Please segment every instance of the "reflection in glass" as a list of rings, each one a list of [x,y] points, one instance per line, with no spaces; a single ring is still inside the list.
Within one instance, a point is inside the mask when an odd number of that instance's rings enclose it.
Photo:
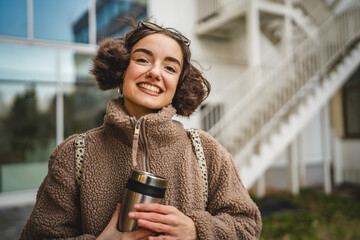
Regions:
[[[77,82],[73,85],[68,85],[64,86],[64,111],[65,137],[69,136],[76,133],[82,133],[93,128],[98,127],[102,125],[107,103],[112,94],[114,97],[114,92],[101,92],[95,85],[91,83],[81,82]]]
[[[0,44],[0,79],[4,80],[25,81],[31,81],[35,80],[40,81],[56,81],[56,49],[31,46],[18,45],[10,44]]]
[[[38,187],[46,172],[43,166],[49,158],[50,153],[55,146],[55,138],[56,132],[55,127],[55,106],[54,102],[56,89],[54,84],[50,82],[46,84],[33,82],[24,82],[18,81],[6,82],[0,80],[0,100],[1,104],[0,113],[0,166],[1,174],[0,185],[1,191],[11,191]],[[32,172],[28,171],[32,168]]]
[[[99,42],[106,37],[111,37],[122,36],[131,29],[125,22],[121,21],[126,17],[131,18],[137,20],[135,21],[146,19],[147,10],[146,7],[146,1],[142,0],[135,0],[131,1],[127,0],[97,0],[96,3],[97,12],[96,15],[96,20],[97,38]]]
[[[96,0],[96,28],[97,40],[100,41],[106,37],[123,36],[130,28],[128,25],[120,21],[126,17],[129,17],[136,20],[145,19],[146,17],[146,1],[142,0]],[[74,26],[75,41],[84,43],[85,42],[89,42],[88,17],[88,12],[81,17],[81,18],[77,20]]]
[[[15,93],[11,96],[7,95],[7,99],[2,99],[3,107],[1,110],[0,126],[2,134],[0,136],[1,147],[0,148],[1,164],[8,163],[15,163],[45,161],[48,159],[49,147],[54,147],[55,143],[55,116],[54,105],[55,87],[50,85],[32,84],[4,83],[0,82],[0,96],[4,98],[5,92],[10,92]]]
[[[33,0],[34,6],[34,38],[58,41],[73,42],[75,41],[73,30],[73,24],[79,20],[87,11],[89,6],[88,0]],[[88,21],[86,18],[86,27],[88,30]],[[86,43],[89,41],[81,41],[80,42]]]
[[[0,0],[0,35],[5,35],[19,37],[27,37],[27,19],[26,0],[15,0],[17,1],[9,0]]]
[[[98,89],[95,81],[92,75],[90,75],[91,63],[92,55],[77,53],[69,50],[67,51],[62,51],[61,69],[64,89],[63,91],[64,113],[64,134],[65,138],[75,133],[81,133],[93,128],[103,125],[103,119],[107,103],[113,93],[109,92],[104,92]]]

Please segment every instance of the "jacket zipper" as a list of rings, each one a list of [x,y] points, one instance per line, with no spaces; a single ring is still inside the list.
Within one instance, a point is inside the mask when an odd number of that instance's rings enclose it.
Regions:
[[[144,171],[148,172],[149,171],[147,165],[147,151],[146,146],[145,146],[143,137],[140,130],[141,125],[141,121],[140,120],[136,120],[135,128],[134,137],[138,137],[143,151],[143,159]],[[136,159],[136,156],[135,157]]]

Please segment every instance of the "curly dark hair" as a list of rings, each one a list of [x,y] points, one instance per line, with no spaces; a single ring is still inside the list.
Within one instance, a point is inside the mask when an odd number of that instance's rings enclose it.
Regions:
[[[170,37],[178,42],[181,48],[183,56],[183,67],[172,103],[173,107],[177,110],[177,115],[190,116],[196,109],[206,98],[209,94],[211,89],[211,85],[202,74],[191,62],[191,53],[189,47],[189,41],[185,41],[183,35],[174,29],[170,28],[163,28],[153,29],[145,26],[139,22],[138,26],[133,26],[133,29],[126,34],[123,38],[111,39],[106,39],[101,42],[96,55],[93,59],[93,66],[91,73],[95,76],[99,89],[104,90],[113,89],[122,86],[124,74],[129,64],[131,49],[141,39],[151,34],[160,33]]]

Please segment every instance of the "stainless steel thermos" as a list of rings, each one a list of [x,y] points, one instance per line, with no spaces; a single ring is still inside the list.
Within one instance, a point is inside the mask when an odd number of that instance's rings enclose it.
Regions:
[[[124,196],[121,207],[121,211],[119,219],[118,229],[122,232],[128,232],[136,230],[138,228],[137,221],[132,219],[128,218],[128,212],[134,212],[134,205],[138,203],[161,203],[164,197],[166,189],[167,180],[164,178],[151,173],[137,170],[133,170],[128,180]]]

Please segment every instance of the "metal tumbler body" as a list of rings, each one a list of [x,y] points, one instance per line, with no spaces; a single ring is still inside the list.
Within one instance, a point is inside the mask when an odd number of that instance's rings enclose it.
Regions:
[[[124,197],[122,202],[121,211],[119,219],[118,229],[122,232],[129,232],[138,229],[137,221],[132,219],[128,219],[128,212],[135,212],[134,205],[138,203],[161,203],[164,197],[167,183],[166,179],[160,176],[147,172],[137,170],[133,170],[133,171],[127,183],[125,192]]]

